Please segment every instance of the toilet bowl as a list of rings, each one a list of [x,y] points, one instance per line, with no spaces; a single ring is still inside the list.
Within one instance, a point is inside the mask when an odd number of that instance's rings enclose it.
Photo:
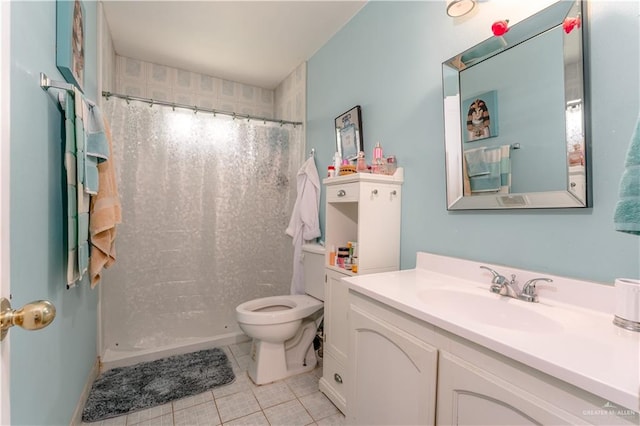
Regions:
[[[324,281],[324,248],[318,245],[303,245],[303,258],[305,290],[308,294],[265,297],[245,302],[236,307],[236,318],[240,327],[246,335],[252,338],[252,343],[248,373],[252,380],[257,384],[264,384],[309,371],[315,368],[317,361],[313,344],[317,329],[323,317]]]

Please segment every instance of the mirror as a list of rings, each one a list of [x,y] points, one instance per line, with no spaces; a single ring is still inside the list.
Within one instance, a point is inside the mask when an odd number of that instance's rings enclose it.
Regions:
[[[504,35],[490,38],[443,63],[443,83],[447,188],[447,205],[449,210],[590,207],[589,143],[585,123],[588,115],[584,66],[585,60],[584,46],[586,17],[582,2],[578,1],[560,1],[511,27]]]

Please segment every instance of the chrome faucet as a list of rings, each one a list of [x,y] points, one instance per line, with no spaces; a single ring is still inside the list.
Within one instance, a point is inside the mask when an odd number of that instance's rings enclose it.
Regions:
[[[515,275],[512,273],[510,281],[505,277],[489,267],[484,266],[480,266],[480,268],[485,269],[492,273],[493,276],[490,291],[500,295],[519,299],[528,302],[538,303],[538,296],[535,292],[536,284],[537,281],[553,282],[553,280],[548,278],[536,278],[528,280],[525,284],[521,293],[518,292],[516,284]]]
[[[538,303],[538,296],[535,292],[535,286],[537,281],[553,282],[553,280],[548,278],[533,278],[535,279],[528,280],[525,284],[523,288],[522,293],[517,297],[520,299],[529,302]]]
[[[484,266],[480,266],[480,268],[485,269],[492,273],[493,276],[492,281],[492,285],[490,291],[501,295],[510,297],[515,298],[519,297],[516,285],[515,275],[513,274],[511,275],[511,279],[510,281],[505,277],[494,270],[488,267]]]

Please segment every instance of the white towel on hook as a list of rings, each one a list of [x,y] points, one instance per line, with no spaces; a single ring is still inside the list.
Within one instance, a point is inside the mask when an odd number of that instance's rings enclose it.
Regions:
[[[294,239],[292,243],[294,247],[293,269],[293,273],[291,285],[291,294],[304,294],[304,272],[302,266],[302,246],[305,241],[312,240],[320,236],[319,219],[320,181],[315,162],[314,157],[309,157],[302,166],[297,173],[297,196],[289,224],[285,232]]]

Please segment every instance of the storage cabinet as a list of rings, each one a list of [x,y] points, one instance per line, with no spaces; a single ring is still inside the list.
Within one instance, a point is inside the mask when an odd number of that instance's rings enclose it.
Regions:
[[[347,425],[424,425],[433,424],[435,419],[436,385],[438,353],[436,348],[393,325],[352,305],[350,312],[350,354],[348,362],[349,375]]]
[[[400,230],[402,169],[398,169],[395,175],[391,176],[360,173],[332,178],[327,178],[323,182],[326,186],[326,209],[325,242],[327,249],[326,259],[324,321],[325,340],[324,345],[323,376],[320,380],[319,387],[343,413],[346,412],[346,399],[348,339],[347,315],[349,310],[348,291],[340,278],[355,275],[352,271],[329,264],[329,252],[332,247],[344,247],[348,241],[357,242],[358,266],[357,275],[398,270],[400,258]]]
[[[347,367],[349,374],[346,388],[348,403],[346,414],[347,424],[360,425],[386,424],[455,425],[577,425],[582,424],[605,425],[638,425],[638,414],[618,407],[595,395],[420,320],[352,290],[349,294],[349,352]]]
[[[501,378],[481,369],[462,359],[446,352],[442,352],[440,358],[438,385],[438,410],[437,423],[441,425],[551,425],[574,425],[583,423],[582,420]]]

